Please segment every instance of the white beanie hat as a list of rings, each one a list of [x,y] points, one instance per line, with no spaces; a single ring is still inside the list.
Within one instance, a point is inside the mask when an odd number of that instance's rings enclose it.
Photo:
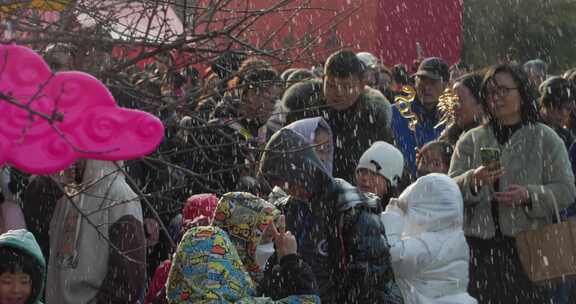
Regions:
[[[402,176],[404,168],[404,158],[401,152],[394,146],[388,143],[381,141],[377,141],[369,149],[364,152],[360,159],[356,169],[367,169],[384,177],[390,182],[391,186],[395,187],[398,181]]]

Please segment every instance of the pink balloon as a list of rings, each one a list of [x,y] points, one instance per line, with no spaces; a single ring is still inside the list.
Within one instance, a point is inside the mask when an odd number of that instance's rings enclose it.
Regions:
[[[125,160],[137,158],[153,152],[161,142],[164,134],[164,128],[160,120],[149,113],[118,107],[110,92],[100,81],[88,74],[76,71],[52,73],[43,58],[30,49],[15,45],[0,45],[0,93],[12,100],[12,104],[0,95],[0,166],[6,163],[23,171],[34,174],[52,174],[67,168],[79,158],[106,160]],[[34,112],[43,114],[35,114],[13,103],[28,107]]]

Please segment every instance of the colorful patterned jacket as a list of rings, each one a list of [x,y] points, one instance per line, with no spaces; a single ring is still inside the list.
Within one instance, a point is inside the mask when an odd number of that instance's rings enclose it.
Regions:
[[[272,304],[276,303],[295,304],[305,304],[320,303],[319,297],[312,295],[291,296],[281,300],[275,301],[269,298],[256,297],[256,286],[252,279],[245,269],[234,245],[224,231],[217,227],[194,227],[185,234],[174,256],[173,265],[170,272],[167,285],[167,296],[169,304],[180,304],[189,303],[208,304],[217,303]]]

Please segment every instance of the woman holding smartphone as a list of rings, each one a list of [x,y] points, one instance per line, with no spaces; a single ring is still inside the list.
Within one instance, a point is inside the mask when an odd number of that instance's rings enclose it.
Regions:
[[[481,102],[486,116],[483,125],[464,134],[457,143],[449,173],[457,182],[464,198],[465,208],[464,228],[471,249],[469,293],[481,303],[545,303],[549,298],[549,291],[533,285],[522,268],[515,244],[515,237],[519,232],[540,227],[550,223],[554,212],[554,203],[562,210],[573,202],[576,194],[574,179],[564,144],[552,129],[538,122],[538,112],[535,90],[529,82],[526,74],[518,67],[505,64],[492,67],[484,77],[481,90]]]

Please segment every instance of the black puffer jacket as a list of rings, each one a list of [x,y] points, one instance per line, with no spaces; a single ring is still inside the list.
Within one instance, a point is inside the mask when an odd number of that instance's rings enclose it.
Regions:
[[[394,279],[384,227],[380,219],[381,208],[377,198],[366,196],[344,180],[331,178],[311,148],[301,136],[289,129],[282,129],[272,136],[261,160],[259,172],[264,179],[286,181],[304,185],[308,192],[312,194],[312,198],[306,202],[288,198],[276,200],[276,205],[284,210],[288,229],[294,233],[298,241],[299,254],[311,267],[317,279],[323,303],[404,303],[400,291]]]
[[[317,283],[316,279],[309,265],[297,254],[290,254],[285,256],[277,263],[277,257],[275,253],[270,259],[265,274],[264,279],[259,282],[259,292],[264,296],[274,299],[280,299],[288,297],[292,295],[319,295]]]

